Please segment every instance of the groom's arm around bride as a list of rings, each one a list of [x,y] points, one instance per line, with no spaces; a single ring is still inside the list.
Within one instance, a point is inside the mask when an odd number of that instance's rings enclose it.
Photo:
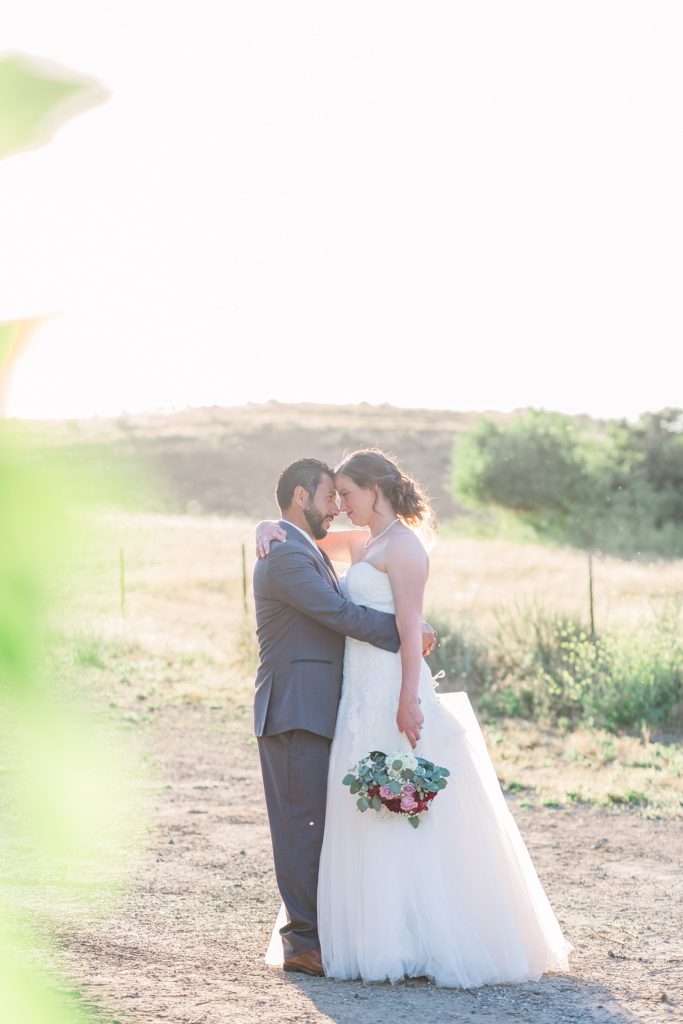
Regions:
[[[261,659],[256,680],[255,709],[255,735],[300,727],[332,738],[340,694],[345,635],[396,652],[401,644],[393,615],[355,604],[341,596],[333,574],[313,548],[288,522],[282,521],[289,540],[286,544],[273,544],[268,558],[258,561],[254,568],[254,594]]]

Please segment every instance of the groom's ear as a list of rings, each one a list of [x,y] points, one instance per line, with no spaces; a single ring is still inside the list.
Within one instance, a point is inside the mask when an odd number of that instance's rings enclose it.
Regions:
[[[297,485],[294,489],[293,493],[292,504],[293,504],[300,508],[304,508],[308,504],[309,498],[309,492],[301,485]]]

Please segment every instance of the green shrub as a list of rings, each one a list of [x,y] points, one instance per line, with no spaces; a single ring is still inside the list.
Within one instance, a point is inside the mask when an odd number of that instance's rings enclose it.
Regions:
[[[581,724],[615,731],[623,728],[662,727],[683,721],[683,640],[680,602],[669,602],[655,621],[635,628],[607,631],[591,639],[586,628],[577,617],[550,613],[537,606],[496,612],[497,628],[485,638],[470,630],[466,639],[437,615],[429,619],[441,633],[441,644],[430,658],[430,664],[446,669],[445,689],[466,689],[476,700],[479,709],[489,714],[528,718],[568,727]]]
[[[439,681],[441,691],[449,691],[467,689],[469,693],[481,694],[486,691],[492,680],[492,667],[489,660],[489,652],[472,627],[466,622],[457,627],[440,612],[431,610],[426,613],[426,619],[437,631],[437,645],[429,659],[429,663],[434,675],[441,671],[445,672],[445,677]]]
[[[483,417],[472,430],[458,439],[453,454],[451,486],[454,499],[468,512],[464,517],[467,530],[490,530],[494,509],[518,520],[539,540],[609,553],[617,557],[683,557],[683,410],[666,408],[656,413],[644,413],[635,426],[619,420],[603,424],[589,419],[531,409],[502,425]],[[501,518],[501,526],[510,534],[510,523]]]

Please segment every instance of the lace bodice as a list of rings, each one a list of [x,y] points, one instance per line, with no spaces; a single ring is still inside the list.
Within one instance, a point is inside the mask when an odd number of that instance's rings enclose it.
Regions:
[[[388,575],[366,561],[360,561],[351,565],[340,581],[342,592],[347,598],[357,604],[361,604],[379,610],[393,613],[395,609],[394,598]]]
[[[347,637],[345,644],[342,693],[336,728],[346,733],[350,757],[349,768],[371,749],[409,749],[409,742],[396,731],[395,719],[402,679],[401,654],[378,648],[369,643]],[[389,576],[365,560],[351,565],[340,581],[343,594],[353,602],[376,610],[393,614],[396,610]],[[434,700],[432,676],[424,660],[419,690],[424,700]]]

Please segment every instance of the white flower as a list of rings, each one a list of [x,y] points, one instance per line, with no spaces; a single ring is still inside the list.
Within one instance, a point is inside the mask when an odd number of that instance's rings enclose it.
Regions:
[[[391,774],[405,769],[414,770],[418,767],[418,763],[417,759],[413,754],[406,752],[394,752],[386,755],[387,764]],[[394,768],[395,762],[400,762],[400,768]]]

